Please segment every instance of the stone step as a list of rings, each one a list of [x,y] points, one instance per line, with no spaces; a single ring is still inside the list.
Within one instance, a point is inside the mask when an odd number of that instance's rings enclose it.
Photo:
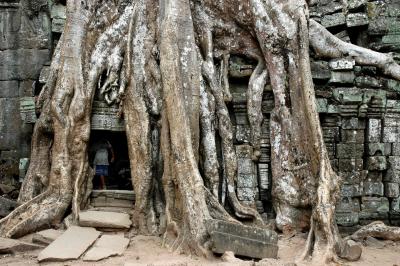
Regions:
[[[94,207],[112,207],[129,208],[133,208],[135,200],[135,196],[133,191],[129,190],[93,190],[91,194],[91,205]]]
[[[93,228],[74,226],[72,226],[65,231],[65,232],[42,251],[38,256],[38,262],[47,261],[64,261],[74,259],[78,259],[97,239],[101,233]]]
[[[129,229],[132,224],[131,220],[129,215],[125,213],[112,212],[98,211],[93,211],[89,210],[80,212],[79,217],[79,225],[86,227],[93,227],[101,229]]]
[[[212,245],[212,251],[218,254],[222,254],[227,251],[231,251],[237,255],[260,259],[267,258],[277,258],[278,248],[278,236],[273,230],[258,228],[216,220],[208,220],[206,224],[207,228],[210,233]]]
[[[84,261],[98,261],[109,257],[118,255],[122,255],[125,250],[129,244],[129,239],[124,237],[121,233],[117,235],[104,235],[99,238],[95,243],[92,248],[90,248],[83,258]]]

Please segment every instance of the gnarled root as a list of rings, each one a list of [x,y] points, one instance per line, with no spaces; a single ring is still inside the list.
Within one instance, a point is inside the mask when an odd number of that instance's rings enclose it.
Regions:
[[[37,231],[41,229],[48,228],[52,225],[60,223],[66,210],[70,203],[72,198],[72,192],[62,190],[58,190],[49,188],[44,192],[31,200],[21,205],[8,216],[0,220],[0,236],[7,237],[19,237],[31,232]]]
[[[379,221],[375,221],[363,227],[351,235],[351,238],[356,241],[360,241],[368,237],[373,237],[381,239],[396,241],[400,241],[400,227],[386,226],[383,222]]]

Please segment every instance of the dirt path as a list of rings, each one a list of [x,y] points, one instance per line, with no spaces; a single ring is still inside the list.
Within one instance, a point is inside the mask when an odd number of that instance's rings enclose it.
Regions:
[[[224,266],[232,265],[236,266],[243,265],[252,265],[253,263],[249,261],[235,262],[223,262],[220,258],[216,258],[209,260],[202,258],[196,258],[178,254],[171,253],[166,249],[161,247],[161,239],[156,237],[144,236],[137,236],[132,239],[129,247],[125,252],[123,256],[109,258],[99,262],[84,262],[80,260],[54,263],[41,263],[40,265],[66,265],[70,266],[81,265],[110,265],[133,266],[145,265],[158,266],[173,266],[196,265],[219,265]],[[345,263],[345,265],[382,266],[400,266],[400,243],[386,242],[386,246],[382,249],[367,247],[363,247],[363,254],[361,258],[358,262]],[[276,261],[272,260],[267,261],[261,266],[284,265],[294,261],[296,257],[302,250],[305,241],[303,236],[299,236],[288,239],[280,239],[279,244],[279,260]],[[39,265],[36,260],[36,256],[41,251],[27,252],[14,255],[0,255],[0,265],[18,266],[33,265]]]

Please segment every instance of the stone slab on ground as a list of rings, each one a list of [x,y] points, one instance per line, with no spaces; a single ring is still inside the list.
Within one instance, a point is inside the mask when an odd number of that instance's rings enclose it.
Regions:
[[[74,259],[78,259],[96,240],[100,236],[100,232],[93,228],[75,226],[71,226],[68,230],[54,241],[41,252],[38,256],[38,262],[47,261],[62,261]]]
[[[94,227],[99,228],[116,228],[125,229],[130,228],[132,223],[128,214],[124,213],[111,212],[97,211],[84,211],[79,213],[79,224],[82,226]]]
[[[129,239],[124,237],[121,233],[117,235],[104,235],[100,237],[84,256],[83,259],[85,261],[98,261],[109,257],[118,255],[122,255],[125,250],[129,244]]]
[[[20,252],[28,251],[43,248],[43,246],[38,245],[21,241],[13,239],[5,238],[0,237],[0,254],[6,254]]]
[[[223,254],[227,251],[231,251],[237,255],[260,259],[265,258],[277,258],[278,248],[278,236],[273,230],[251,227],[239,224],[235,224],[227,222],[214,220],[207,220],[207,228],[210,233],[212,244],[212,251],[219,254]]]
[[[48,245],[51,243],[63,234],[64,232],[60,230],[51,229],[47,229],[47,230],[40,231],[36,233],[32,236],[32,242],[35,243],[44,245]]]

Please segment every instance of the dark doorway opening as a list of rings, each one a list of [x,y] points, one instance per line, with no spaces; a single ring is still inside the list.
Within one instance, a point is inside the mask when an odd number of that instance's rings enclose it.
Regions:
[[[89,160],[90,164],[94,169],[94,159],[99,148],[104,147],[104,143],[107,142],[111,145],[114,155],[114,161],[111,160],[112,154],[108,151],[108,160],[109,164],[108,171],[108,175],[104,179],[107,190],[133,190],[131,179],[127,140],[125,132],[119,132],[100,130],[92,130],[89,145]],[[99,175],[95,175],[93,182],[93,189],[101,189],[101,181]]]

